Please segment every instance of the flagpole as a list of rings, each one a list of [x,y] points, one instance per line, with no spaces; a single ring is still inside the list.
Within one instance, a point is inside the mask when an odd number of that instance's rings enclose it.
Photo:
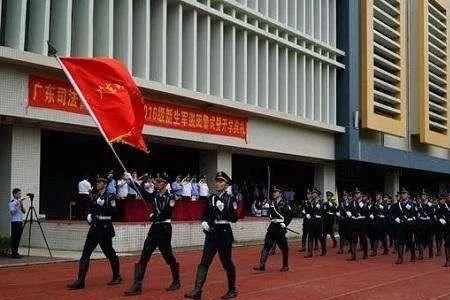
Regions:
[[[115,157],[124,171],[124,172],[129,173],[127,169],[118,155],[114,148],[112,144],[108,139],[100,123],[95,115],[92,110],[90,106],[80,89],[70,73],[60,59],[56,54],[55,57],[62,68],[63,71],[79,97],[81,101],[84,105],[88,111],[98,128]],[[136,185],[133,179],[131,179],[132,184],[134,188],[141,198],[147,210],[150,210],[142,195]]]

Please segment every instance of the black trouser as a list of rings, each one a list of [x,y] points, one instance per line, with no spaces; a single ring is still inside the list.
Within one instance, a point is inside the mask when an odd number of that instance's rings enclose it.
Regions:
[[[11,254],[13,255],[17,255],[18,253],[18,249],[20,242],[23,229],[23,222],[19,221],[15,222],[11,222]]]
[[[114,236],[114,230],[110,221],[104,222],[100,221],[96,223],[91,225],[88,233],[80,260],[79,265],[80,268],[79,273],[79,280],[84,281],[85,276],[89,267],[90,257],[92,253],[99,244],[101,249],[110,262],[114,278],[120,274],[119,259],[112,245],[112,239]]]
[[[221,263],[227,274],[228,284],[228,290],[234,290],[235,288],[236,272],[235,267],[232,261],[232,244],[234,241],[232,230],[230,224],[221,224],[212,226],[210,232],[206,233],[205,241],[201,261],[198,267],[196,277],[195,288],[197,291],[201,291],[206,279],[209,267],[210,266],[215,255],[218,252]]]
[[[313,250],[313,241],[318,239],[321,245],[322,253],[325,254],[326,252],[326,245],[325,236],[323,233],[323,226],[322,219],[313,217],[313,219],[311,220],[309,236],[308,237],[308,252],[311,254]]]
[[[356,256],[356,247],[358,243],[358,238],[365,258],[367,255],[368,248],[367,237],[367,229],[366,220],[362,219],[358,220],[353,220],[352,225],[352,229],[351,248],[350,246],[351,253],[354,259]]]
[[[441,253],[442,246],[443,242],[443,234],[444,226],[438,221],[433,220],[432,225],[432,229],[436,244],[437,255],[440,255]]]
[[[334,217],[332,216],[327,215],[324,219],[324,226],[323,230],[324,230],[323,234],[326,242],[327,235],[329,234],[331,239],[333,240],[333,246],[335,246],[336,242],[335,236],[334,233]]]
[[[432,237],[433,233],[431,220],[419,220],[419,222],[417,223],[415,235],[416,235],[416,241],[418,244],[418,248],[420,256],[424,255],[423,254],[424,249],[428,247],[429,252],[430,256],[432,255],[433,251],[433,244]]]
[[[302,232],[301,245],[301,249],[305,249],[308,237],[309,238],[310,238],[309,234],[310,230],[310,223],[312,222],[304,217],[303,219]]]
[[[282,253],[283,261],[283,266],[288,266],[288,245],[286,237],[286,230],[282,228],[280,224],[270,223],[269,227],[265,237],[265,242],[261,254],[260,263],[265,264],[273,244],[276,243],[280,249]]]
[[[138,263],[141,272],[136,272],[138,278],[135,278],[135,281],[141,283],[145,273],[146,267],[154,251],[155,251],[158,247],[165,261],[170,267],[174,281],[179,280],[179,267],[175,257],[173,254],[171,243],[172,231],[172,227],[170,223],[153,223],[151,227],[145,240],[143,250],[142,250],[140,259]]]
[[[90,198],[89,194],[78,194],[78,197],[76,203],[75,219],[80,220],[85,220],[85,213],[86,209],[89,204],[90,200]]]
[[[382,242],[383,249],[386,253],[388,251],[387,232],[387,222],[385,218],[381,218],[377,217],[374,221],[373,226],[373,235],[370,239],[371,243],[371,250],[375,252],[376,252],[378,247],[378,242]]]
[[[415,245],[413,237],[414,237],[415,227],[416,227],[412,221],[408,222],[407,222],[399,224],[398,229],[397,242],[399,247],[398,251],[402,252],[401,255],[403,255],[403,251],[405,246],[409,249],[411,256],[411,260],[415,260],[416,256],[414,255],[416,254]]]
[[[340,218],[339,218],[338,221],[339,244],[339,248],[343,251],[344,246],[347,242],[348,244],[350,239],[349,220]]]

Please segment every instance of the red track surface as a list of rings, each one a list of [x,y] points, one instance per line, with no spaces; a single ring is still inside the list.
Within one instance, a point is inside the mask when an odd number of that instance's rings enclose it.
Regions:
[[[281,254],[270,257],[264,273],[253,272],[251,268],[259,257],[260,247],[238,248],[234,250],[234,261],[237,268],[237,286],[239,293],[238,299],[311,299],[388,299],[392,300],[401,299],[413,300],[420,299],[450,299],[450,268],[442,268],[442,257],[414,263],[406,262],[400,266],[394,265],[392,255],[382,256],[354,262],[345,262],[345,256],[335,254],[331,248],[327,257],[316,256],[312,259],[305,259],[297,253],[297,246],[292,245],[290,259],[291,271],[280,274]],[[176,253],[181,266],[182,289],[174,293],[168,293],[164,290],[171,280],[170,272],[160,255],[155,255],[150,261],[141,296],[128,298],[121,295],[131,284],[136,257],[121,259],[124,282],[120,286],[108,287],[105,283],[111,278],[108,261],[91,261],[91,267],[88,275],[86,289],[79,291],[69,291],[64,287],[75,278],[77,267],[77,263],[61,263],[0,269],[0,299],[30,299],[37,300],[56,299],[60,300],[67,299],[183,299],[183,294],[192,288],[196,269],[201,255],[200,251]],[[204,291],[203,299],[220,299],[226,288],[226,277],[216,256],[208,276]]]

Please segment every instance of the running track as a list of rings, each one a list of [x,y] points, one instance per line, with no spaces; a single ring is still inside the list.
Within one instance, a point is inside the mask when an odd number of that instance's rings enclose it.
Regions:
[[[327,257],[316,256],[312,259],[305,259],[297,252],[297,246],[292,245],[290,258],[291,272],[280,273],[281,256],[278,250],[276,256],[270,257],[264,273],[251,271],[252,266],[258,261],[260,246],[254,246],[234,249],[234,261],[237,268],[237,286],[239,293],[238,299],[266,300],[273,299],[306,299],[311,300],[324,299],[387,299],[391,300],[404,299],[408,300],[425,299],[450,299],[450,268],[442,268],[442,257],[411,263],[407,260],[402,266],[396,266],[392,255],[375,257],[354,262],[345,262],[345,256],[334,254],[335,249],[330,249]],[[175,253],[181,265],[182,289],[174,293],[168,293],[164,290],[171,280],[170,272],[160,255],[156,255],[151,259],[144,283],[142,296],[128,298],[121,295],[131,284],[136,257],[121,258],[124,281],[121,285],[111,287],[105,286],[111,275],[108,262],[104,260],[91,261],[91,267],[88,274],[86,289],[79,291],[67,291],[65,285],[74,279],[77,269],[77,264],[73,262],[6,268],[0,269],[0,299],[22,300],[29,299],[37,300],[56,299],[60,300],[71,299],[89,300],[94,299],[183,299],[184,293],[192,288],[196,269],[201,255],[201,251]],[[226,278],[216,257],[208,275],[202,299],[219,299],[226,289]]]

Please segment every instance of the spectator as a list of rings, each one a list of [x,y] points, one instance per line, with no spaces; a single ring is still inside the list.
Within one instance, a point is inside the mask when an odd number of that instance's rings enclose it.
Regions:
[[[182,196],[184,200],[191,200],[192,194],[192,189],[191,178],[189,174],[182,180],[181,184],[182,186]]]
[[[84,212],[86,208],[86,207],[89,203],[90,198],[89,196],[92,190],[92,186],[90,182],[88,180],[88,176],[86,175],[81,178],[83,179],[78,183],[78,197],[76,203],[76,218],[79,220],[84,219]]]
[[[107,175],[108,182],[107,189],[107,194],[109,195],[113,195],[117,194],[117,190],[116,186],[117,184],[115,179],[114,178],[114,171],[112,170],[110,170]]]
[[[117,194],[118,198],[123,199],[127,198],[128,194],[128,184],[127,180],[123,177],[122,178],[118,180],[117,185],[117,190],[118,188]]]
[[[23,225],[23,219],[25,211],[21,199],[21,189],[15,188],[12,192],[13,197],[9,203],[9,210],[11,222],[11,258],[21,258],[21,255],[19,255],[18,250],[22,233]]]
[[[206,177],[204,176],[202,176],[199,182],[199,198],[202,200],[207,200],[207,199],[209,195],[209,188],[206,181]]]
[[[199,199],[199,185],[195,176],[194,176],[191,181],[192,193],[191,197],[192,201],[195,201]]]
[[[252,215],[259,217],[261,217],[262,213],[262,204],[260,200],[255,199],[253,202],[252,207]]]
[[[181,183],[182,179],[181,175],[179,175],[175,178],[177,179],[172,183],[172,192],[176,197],[177,200],[181,198],[182,197],[183,187]]]

